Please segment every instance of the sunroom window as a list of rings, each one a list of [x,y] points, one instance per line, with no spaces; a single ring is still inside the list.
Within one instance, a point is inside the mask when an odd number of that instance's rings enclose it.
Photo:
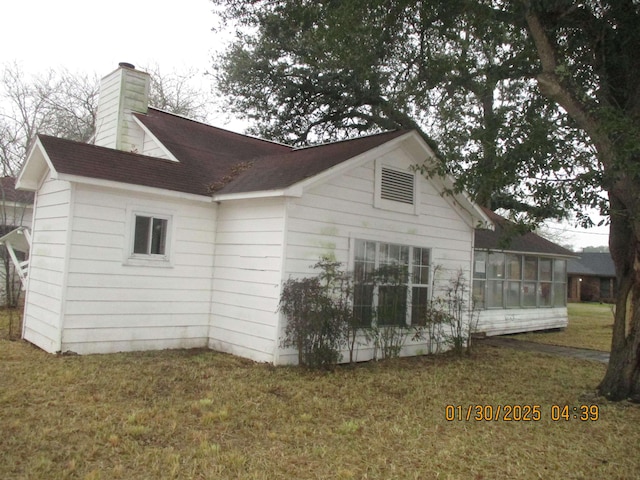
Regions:
[[[480,308],[537,308],[566,306],[566,260],[535,256],[477,250],[475,254],[474,269],[473,296],[476,303]]]

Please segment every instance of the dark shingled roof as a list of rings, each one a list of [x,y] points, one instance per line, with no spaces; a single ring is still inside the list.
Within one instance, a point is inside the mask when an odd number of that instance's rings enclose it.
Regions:
[[[15,178],[11,177],[0,177],[0,197],[3,203],[8,202],[20,203],[28,205],[33,204],[34,197],[34,193],[15,189]]]
[[[575,259],[571,259],[568,263],[567,268],[568,274],[581,275],[586,275],[604,277],[614,277],[616,276],[614,263],[609,252],[583,252],[575,254],[581,258]]]
[[[408,132],[396,131],[313,147],[298,149],[217,128],[158,110],[150,108],[147,115],[139,114],[135,115],[180,162],[173,161],[40,135],[40,139],[57,171],[61,173],[152,187],[200,195],[209,196],[213,193],[238,193],[282,189],[310,177]]]
[[[66,140],[44,135],[38,136],[55,168],[60,173],[133,184],[207,196],[207,189],[205,182],[194,182],[192,173],[188,167],[181,163],[77,142]]]
[[[408,132],[406,131],[393,131],[380,134],[306,148],[296,149],[284,155],[276,155],[254,159],[254,164],[252,168],[244,171],[231,181],[215,192],[217,193],[235,193],[253,191],[282,189],[307,178],[313,177],[319,173],[387,142]]]
[[[576,256],[576,254],[531,232],[519,235],[507,236],[510,234],[506,231],[511,223],[503,217],[488,209],[484,208],[483,209],[487,216],[491,219],[495,226],[495,230],[475,229],[475,249],[500,250],[518,252],[527,252],[552,255],[572,256]],[[502,242],[508,238],[508,243],[504,246]]]

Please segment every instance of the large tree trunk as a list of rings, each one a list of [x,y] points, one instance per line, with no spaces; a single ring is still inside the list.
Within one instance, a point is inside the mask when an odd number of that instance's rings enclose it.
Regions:
[[[599,387],[599,392],[608,398],[614,400],[630,399],[640,403],[640,237],[638,213],[635,209],[629,210],[616,194],[612,192],[610,196],[611,214],[610,239],[610,250],[615,265],[618,289],[610,359],[606,374]],[[625,193],[631,196],[636,196],[633,190]],[[630,184],[627,188],[634,188]]]

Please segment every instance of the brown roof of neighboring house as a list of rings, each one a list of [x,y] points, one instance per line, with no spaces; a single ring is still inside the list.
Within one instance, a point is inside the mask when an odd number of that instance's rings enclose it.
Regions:
[[[495,225],[495,230],[475,229],[475,249],[499,250],[519,252],[527,252],[551,255],[568,256],[576,256],[576,254],[532,232],[522,234],[518,234],[509,229],[514,224],[505,218],[486,208],[482,208]]]
[[[408,132],[396,131],[312,147],[298,149],[217,128],[158,110],[150,108],[148,115],[135,115],[179,161],[168,160],[40,135],[40,139],[57,171],[61,173],[152,187],[200,195],[210,195],[214,193],[236,193],[282,189],[308,178]]]
[[[29,205],[33,204],[34,197],[34,193],[15,189],[15,183],[16,179],[12,177],[0,177],[0,199],[3,203],[7,201]]]

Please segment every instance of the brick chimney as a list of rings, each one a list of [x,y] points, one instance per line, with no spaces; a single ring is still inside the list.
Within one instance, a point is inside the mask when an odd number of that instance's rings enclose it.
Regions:
[[[95,144],[101,146],[127,151],[142,152],[143,148],[143,132],[133,119],[133,113],[147,113],[149,95],[150,77],[148,73],[135,69],[134,65],[127,63],[120,63],[118,68],[101,80],[97,114]]]

